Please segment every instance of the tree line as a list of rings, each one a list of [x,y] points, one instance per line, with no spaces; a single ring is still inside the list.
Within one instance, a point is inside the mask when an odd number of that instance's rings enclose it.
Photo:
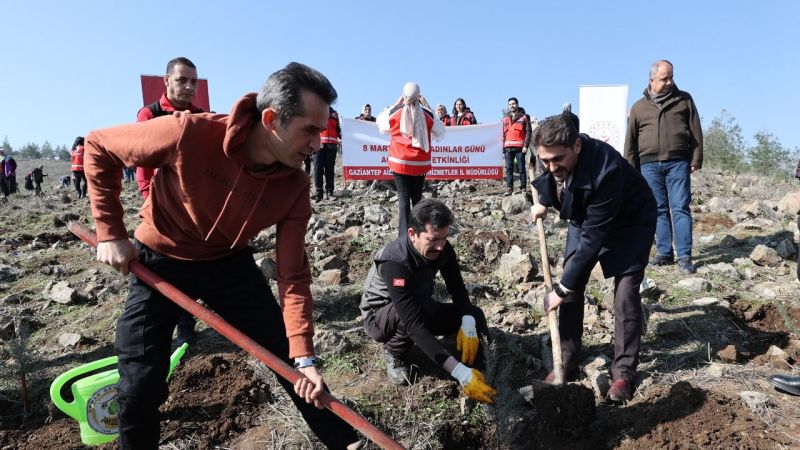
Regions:
[[[746,143],[740,126],[732,114],[723,109],[704,130],[704,167],[740,173],[749,172],[785,180],[793,178],[800,154],[800,148],[796,147],[792,149],[783,146],[778,138],[768,131],[759,131],[753,136],[754,144],[750,146]],[[35,159],[49,159],[70,160],[70,149],[66,145],[54,146],[46,140],[41,146],[35,143],[28,143],[17,149],[12,148],[6,135],[1,146],[7,155],[13,154],[22,158]]]
[[[15,149],[11,146],[6,135],[0,148],[5,151],[6,155],[13,155],[21,158],[32,159],[37,159],[62,160],[69,161],[71,157],[70,148],[65,145],[53,146],[49,141],[45,140],[41,146],[36,143],[28,143],[19,148]]]

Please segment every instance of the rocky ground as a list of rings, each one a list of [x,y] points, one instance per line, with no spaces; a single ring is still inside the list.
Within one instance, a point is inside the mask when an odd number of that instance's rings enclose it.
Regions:
[[[798,399],[773,390],[765,378],[774,372],[800,374],[800,296],[795,272],[797,187],[750,175],[733,175],[704,170],[693,176],[693,197],[696,275],[684,276],[673,266],[648,270],[643,290],[647,322],[635,399],[624,407],[607,406],[600,401],[608,387],[614,325],[610,307],[612,284],[596,272],[588,287],[581,377],[568,387],[531,398],[528,385],[545,374],[551,361],[549,335],[540,307],[544,292],[538,239],[528,217],[529,204],[523,194],[504,198],[505,186],[499,182],[429,182],[424,195],[439,197],[452,207],[458,220],[450,240],[457,250],[472,299],[486,311],[493,341],[487,354],[487,379],[500,392],[494,408],[460,399],[457,384],[418,353],[415,358],[421,378],[413,387],[397,388],[386,382],[380,348],[362,332],[358,309],[362,283],[373,252],[396,235],[396,197],[390,183],[337,183],[336,198],[318,203],[307,236],[307,249],[313,264],[318,353],[324,358],[324,370],[332,392],[409,448],[797,448],[800,444]],[[127,291],[126,278],[95,262],[90,248],[72,237],[64,225],[71,219],[91,225],[89,201],[77,199],[73,190],[56,188],[58,175],[69,173],[67,162],[43,162],[48,174],[42,199],[25,191],[0,205],[0,340],[2,344],[0,388],[0,449],[83,449],[77,424],[50,404],[48,389],[54,377],[68,369],[113,354],[114,327]],[[199,343],[178,367],[170,383],[171,396],[163,408],[162,449],[244,448],[319,448],[268,370],[213,331],[202,327]],[[551,216],[545,223],[552,272],[559,274],[566,227]],[[274,229],[265,231],[251,242],[266,277],[273,276]],[[122,193],[128,226],[134,229],[140,200],[132,183]],[[24,371],[30,403],[25,413],[18,372]],[[23,177],[39,161],[20,161],[20,185]],[[439,284],[436,294],[446,300],[446,288]],[[454,348],[452,337],[443,341]]]

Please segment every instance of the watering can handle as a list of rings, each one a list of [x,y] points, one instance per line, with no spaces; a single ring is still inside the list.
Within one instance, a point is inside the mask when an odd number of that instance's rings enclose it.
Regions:
[[[80,414],[79,405],[75,398],[70,402],[65,400],[62,395],[62,388],[66,385],[73,382],[75,379],[88,372],[93,371],[117,364],[118,360],[117,356],[112,356],[71,369],[57,377],[50,386],[50,395],[53,402],[60,410],[74,419],[79,420]]]

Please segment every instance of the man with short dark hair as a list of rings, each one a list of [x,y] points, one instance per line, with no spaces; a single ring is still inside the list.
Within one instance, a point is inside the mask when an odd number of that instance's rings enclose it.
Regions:
[[[204,112],[202,108],[192,104],[197,92],[198,79],[196,65],[186,57],[178,57],[168,61],[164,78],[165,90],[160,99],[140,109],[137,115],[137,123],[172,114],[176,111],[189,111],[193,113]],[[196,320],[191,314],[185,311],[181,311],[177,326],[176,342],[180,345],[187,343],[194,346],[196,339],[196,334],[195,330]],[[158,168],[138,166],[135,170],[135,174],[141,196],[147,198],[150,193],[151,181]],[[130,169],[123,167],[123,174],[128,173]]]
[[[166,115],[170,115],[176,111],[189,111],[193,113],[205,112],[193,103],[197,91],[198,79],[196,65],[186,57],[177,57],[168,62],[164,78],[165,90],[160,99],[141,108],[137,114],[137,122],[142,122]],[[157,168],[149,167],[136,167],[136,178],[141,195],[146,198],[150,193],[150,184]]]
[[[350,448],[360,442],[353,428],[318,403],[325,384],[314,357],[311,273],[304,247],[305,235],[311,212],[308,177],[299,169],[305,157],[319,149],[319,133],[325,126],[336,91],[325,76],[304,64],[292,63],[270,76],[259,93],[248,93],[235,104],[229,116],[181,111],[160,119],[93,131],[86,138],[85,169],[89,183],[98,240],[97,259],[128,275],[130,261],[134,258],[192,298],[200,298],[226,321],[286,362],[293,362],[304,376],[293,386],[281,377],[277,378],[318,438],[329,448]],[[159,405],[166,400],[171,335],[182,309],[137,277],[132,275],[125,307],[117,325],[116,348],[120,378],[118,389],[120,440],[123,448],[157,449],[159,440]],[[136,230],[134,244],[129,241],[119,196],[121,189],[120,169],[125,166],[161,167],[141,211],[142,222]],[[272,225],[276,226],[277,281],[280,303],[276,301],[266,279],[256,265],[248,241]]]
[[[642,330],[642,309],[639,287],[643,279],[655,228],[656,214],[655,200],[643,177],[611,146],[603,142],[578,133],[568,115],[550,116],[539,124],[532,140],[546,171],[532,182],[539,195],[539,202],[532,211],[534,220],[546,215],[547,207],[559,209],[560,218],[569,222],[563,274],[560,281],[545,298],[545,311],[559,309],[559,326],[566,377],[577,373],[583,328],[584,294],[592,269],[599,260],[605,277],[614,277],[615,346],[611,370],[614,381],[606,397],[613,402],[624,402],[631,399],[638,360]],[[553,381],[552,371],[545,380]],[[557,184],[562,184],[559,194]]]
[[[439,200],[423,199],[411,210],[409,224],[405,234],[379,250],[368,273],[360,306],[367,334],[384,345],[384,358],[389,379],[395,385],[411,384],[413,377],[408,368],[407,353],[415,344],[433,361],[457,379],[464,388],[464,393],[471,398],[491,404],[495,391],[484,382],[482,374],[470,365],[484,363],[479,355],[479,335],[487,335],[488,331],[484,314],[479,307],[471,304],[463,281],[455,252],[447,240],[450,227],[454,220],[452,212]],[[433,298],[434,278],[438,271],[441,275],[454,303],[440,303]],[[461,363],[436,340],[435,335],[450,335],[457,333],[457,346],[461,353]]]
[[[648,86],[643,93],[643,97],[632,106],[629,116],[624,151],[625,158],[641,172],[654,194],[658,207],[658,218],[655,235],[656,255],[649,263],[654,266],[674,264],[676,253],[680,272],[688,274],[696,272],[692,257],[691,174],[702,167],[703,155],[703,140],[700,116],[691,95],[677,88],[673,79],[673,65],[667,60],[658,60],[651,65]]]
[[[530,117],[526,114],[524,109],[518,105],[518,101],[516,97],[512,97],[508,99],[508,110],[502,119],[503,129],[503,151],[506,164],[505,169],[507,186],[508,190],[506,195],[513,195],[513,187],[514,173],[515,169],[519,172],[521,193],[525,193],[527,184],[527,176],[526,157],[530,143],[531,137],[531,126]]]

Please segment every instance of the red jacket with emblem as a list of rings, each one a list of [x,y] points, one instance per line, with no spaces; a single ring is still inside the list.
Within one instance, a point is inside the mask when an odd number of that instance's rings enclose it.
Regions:
[[[531,137],[531,129],[530,120],[522,108],[519,108],[516,115],[511,116],[510,113],[504,116],[502,121],[503,127],[503,148],[526,148],[529,146]]]
[[[330,144],[334,145],[338,144],[341,137],[341,130],[339,116],[337,112],[332,108],[330,108],[330,112],[326,127],[321,133],[320,131],[321,145]]]
[[[71,169],[73,172],[78,171],[84,171],[84,145],[78,145],[71,151]]]
[[[455,115],[451,117],[450,121],[450,125],[452,126],[473,125],[478,123],[474,115],[471,111],[467,111],[460,115]]]

